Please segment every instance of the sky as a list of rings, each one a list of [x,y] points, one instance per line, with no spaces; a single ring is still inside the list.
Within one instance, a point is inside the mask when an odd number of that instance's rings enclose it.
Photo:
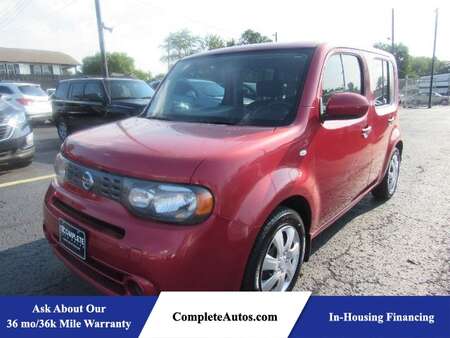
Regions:
[[[390,44],[391,26],[391,9],[395,8],[395,41],[403,43],[409,47],[411,56],[432,56],[435,8],[439,8],[439,23],[436,55],[439,59],[450,60],[450,0],[396,1],[392,0],[362,1],[343,1],[265,0],[228,0],[224,1],[210,0],[100,0],[104,25],[114,28],[112,33],[105,31],[105,44],[107,51],[125,52],[134,59],[137,67],[155,74],[166,71],[167,66],[159,60],[164,53],[160,46],[168,33],[187,28],[197,35],[218,34],[227,39],[238,38],[243,31],[250,28],[270,37],[277,31],[279,42],[306,41],[339,41],[359,45],[371,45],[379,40]],[[0,46],[8,47],[53,50],[67,53],[80,61],[85,57],[99,51],[94,0],[0,0]]]

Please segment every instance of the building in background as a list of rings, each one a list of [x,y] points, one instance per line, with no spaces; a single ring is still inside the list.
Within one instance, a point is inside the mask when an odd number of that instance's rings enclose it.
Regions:
[[[435,74],[433,77],[433,91],[438,93],[442,95],[450,95],[450,73],[447,73],[443,74]],[[427,93],[429,92],[430,82],[430,76],[424,76],[419,78],[418,84],[420,93]]]
[[[38,83],[44,88],[55,87],[57,83],[60,79],[70,77],[74,75],[79,62],[72,57],[66,54],[61,52],[41,50],[24,49],[0,47],[0,80],[13,81],[22,81]]]

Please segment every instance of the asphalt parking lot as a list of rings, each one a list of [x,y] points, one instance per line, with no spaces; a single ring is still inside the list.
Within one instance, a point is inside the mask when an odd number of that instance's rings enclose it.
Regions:
[[[399,186],[396,195],[389,201],[383,204],[378,203],[370,196],[366,197],[340,220],[320,235],[313,245],[314,253],[309,262],[304,265],[296,290],[311,290],[314,294],[329,295],[450,295],[450,107],[436,107],[432,109],[410,109],[401,111],[401,120],[405,144]],[[54,126],[44,125],[35,127],[36,149],[36,158],[31,166],[12,170],[0,170],[0,272],[0,295],[93,295],[98,294],[94,289],[72,274],[52,254],[42,232],[42,201],[53,172],[53,160],[60,146]]]

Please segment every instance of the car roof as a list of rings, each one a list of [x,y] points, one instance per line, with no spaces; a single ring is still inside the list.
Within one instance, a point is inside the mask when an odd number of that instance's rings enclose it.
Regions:
[[[77,78],[65,79],[59,81],[59,82],[63,82],[82,81],[88,81],[92,80],[103,81],[103,80],[112,81],[122,80],[122,81],[126,80],[133,81],[143,81],[143,80],[131,78],[123,78],[111,77],[107,78],[101,77],[81,77]]]
[[[6,85],[23,86],[40,86],[40,84],[31,83],[17,82],[6,82],[0,81],[0,85]]]
[[[283,50],[306,48],[314,48],[326,51],[334,49],[347,49],[363,51],[377,54],[389,57],[393,57],[390,53],[370,46],[358,46],[353,43],[337,42],[333,43],[315,42],[299,42],[279,43],[270,43],[264,43],[244,45],[238,45],[230,47],[216,49],[192,55],[183,59],[187,59],[211,55],[218,55],[236,53],[240,53],[256,51]]]

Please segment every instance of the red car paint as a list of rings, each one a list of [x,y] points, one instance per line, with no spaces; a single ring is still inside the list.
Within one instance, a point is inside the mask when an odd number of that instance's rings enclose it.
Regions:
[[[184,226],[165,224],[136,217],[119,203],[83,190],[66,183],[62,186],[53,181],[46,195],[44,210],[44,231],[56,254],[74,271],[106,294],[133,294],[136,285],[146,294],[155,294],[162,290],[240,290],[248,258],[261,227],[275,208],[287,201],[301,205],[299,211],[304,219],[309,241],[353,206],[369,191],[382,180],[394,147],[401,145],[397,114],[398,93],[396,89],[394,103],[381,111],[376,110],[370,84],[368,64],[371,58],[378,57],[395,62],[391,55],[380,51],[339,47],[322,44],[274,44],[232,48],[232,53],[279,48],[315,47],[294,122],[287,126],[270,128],[161,121],[139,118],[133,118],[75,134],[65,141],[62,152],[70,160],[88,167],[130,177],[167,182],[197,184],[208,188],[213,193],[215,204],[211,216],[201,224]],[[320,113],[321,85],[324,65],[328,57],[337,51],[359,55],[364,75],[364,99],[356,102],[360,105],[368,104],[367,114],[350,119],[321,121]],[[83,261],[69,254],[59,245],[57,220],[61,216],[86,231],[88,238],[88,259]],[[90,218],[123,228],[126,234],[120,239],[103,232],[90,225]],[[353,109],[347,105],[355,101],[345,96],[335,101],[334,111]],[[373,129],[367,138],[361,136],[362,129],[369,126]],[[62,201],[71,211],[60,208],[55,200]],[[227,49],[210,53],[228,53]]]

